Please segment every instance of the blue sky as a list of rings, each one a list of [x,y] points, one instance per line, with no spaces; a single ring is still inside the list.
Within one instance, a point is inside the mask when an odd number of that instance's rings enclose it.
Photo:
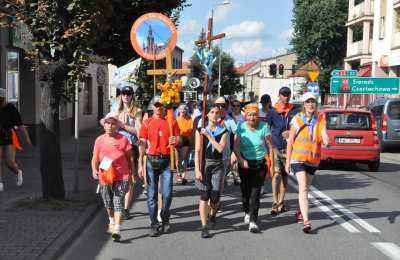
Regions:
[[[214,6],[214,34],[224,32],[228,35],[222,42],[222,46],[224,50],[232,55],[237,63],[244,63],[255,60],[281,54],[289,47],[290,36],[292,32],[292,9],[293,5],[292,0],[231,0],[229,5],[218,6],[224,0],[190,0],[192,6],[183,10],[178,28],[178,45],[185,50],[184,59],[187,60],[193,53],[193,41],[197,39],[200,33],[202,27],[207,28],[207,17]],[[220,44],[218,40],[213,44]]]

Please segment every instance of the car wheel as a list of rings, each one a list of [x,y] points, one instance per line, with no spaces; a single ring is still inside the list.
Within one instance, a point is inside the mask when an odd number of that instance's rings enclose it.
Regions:
[[[372,161],[368,163],[368,168],[370,172],[377,172],[379,170],[380,162],[379,160],[375,161]]]

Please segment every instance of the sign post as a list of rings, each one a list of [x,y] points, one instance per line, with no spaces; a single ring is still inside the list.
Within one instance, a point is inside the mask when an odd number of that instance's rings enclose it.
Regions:
[[[332,77],[330,84],[330,92],[333,94],[398,94],[399,90],[400,78],[382,78],[360,77]]]

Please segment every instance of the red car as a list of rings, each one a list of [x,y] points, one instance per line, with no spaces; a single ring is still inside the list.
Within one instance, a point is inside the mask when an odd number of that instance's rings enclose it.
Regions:
[[[325,117],[327,124],[327,130],[331,144],[328,147],[322,148],[322,152],[321,156],[323,161],[341,160],[365,163],[368,165],[369,171],[377,172],[380,164],[380,149],[379,140],[377,134],[375,119],[372,113],[366,110],[354,109],[328,108],[330,109],[322,109],[321,114]]]

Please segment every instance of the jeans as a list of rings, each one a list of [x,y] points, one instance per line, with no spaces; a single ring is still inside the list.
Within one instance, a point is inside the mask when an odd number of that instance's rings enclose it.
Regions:
[[[261,188],[264,182],[266,171],[266,167],[265,160],[256,161],[252,161],[248,160],[249,164],[249,168],[247,169],[240,167],[240,163],[238,169],[241,182],[240,186],[242,194],[242,204],[244,212],[250,216],[250,222],[256,222],[258,218],[258,213],[260,205],[260,194]]]
[[[159,225],[157,218],[158,186],[160,180],[160,188],[162,196],[162,203],[161,216],[164,223],[169,221],[170,215],[170,211],[169,209],[171,205],[172,199],[173,180],[173,176],[170,170],[169,165],[169,160],[168,158],[164,168],[155,170],[152,166],[150,160],[147,160],[147,180],[148,184],[147,189],[147,203],[151,222],[151,226]]]

